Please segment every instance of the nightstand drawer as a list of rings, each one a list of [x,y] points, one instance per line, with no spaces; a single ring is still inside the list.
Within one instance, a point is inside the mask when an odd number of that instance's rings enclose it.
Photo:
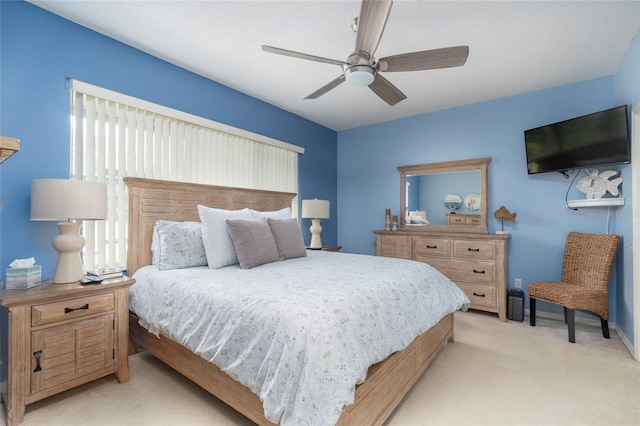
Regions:
[[[37,326],[80,317],[103,312],[114,311],[114,293],[108,293],[95,295],[79,298],[66,300],[58,302],[32,306],[31,311],[31,320],[32,326]]]

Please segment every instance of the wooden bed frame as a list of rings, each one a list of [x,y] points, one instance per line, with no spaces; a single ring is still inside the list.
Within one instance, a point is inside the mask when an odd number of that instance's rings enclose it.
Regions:
[[[233,210],[247,207],[262,211],[270,211],[290,207],[295,194],[289,193],[174,182],[126,177],[125,181],[129,190],[129,239],[127,271],[130,276],[140,267],[151,264],[151,240],[154,224],[159,219],[178,221],[199,221],[197,205]],[[385,360],[370,367],[366,381],[357,387],[354,404],[344,408],[337,425],[380,425],[386,420],[427,367],[445,345],[453,340],[453,314],[449,314],[436,325],[418,337],[404,350],[393,354]],[[139,325],[136,315],[131,312],[130,325],[130,338],[133,348],[143,348],[171,367],[259,425],[273,425],[264,416],[262,403],[258,396],[223,372],[218,367],[195,354],[183,346],[162,335],[158,338]]]

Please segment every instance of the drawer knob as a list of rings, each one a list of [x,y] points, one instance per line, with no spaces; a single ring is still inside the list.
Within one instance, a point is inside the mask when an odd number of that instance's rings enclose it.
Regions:
[[[41,366],[40,365],[41,351],[35,351],[34,354],[36,361],[36,366],[33,372],[38,372],[42,370]]]
[[[431,249],[437,249],[437,245],[426,245],[426,248]]]
[[[473,295],[477,297],[485,297],[485,294],[483,293],[479,293],[473,292]]]
[[[483,270],[481,271],[473,269],[473,273],[481,274],[485,274],[485,271]]]
[[[89,305],[88,303],[78,308],[65,308],[64,311],[65,314],[79,310],[87,310],[89,309]]]
[[[481,250],[478,248],[470,248],[469,246],[468,251],[474,252],[478,252]]]

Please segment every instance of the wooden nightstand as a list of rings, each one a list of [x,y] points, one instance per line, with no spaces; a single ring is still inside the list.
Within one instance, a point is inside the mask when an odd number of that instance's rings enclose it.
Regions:
[[[309,250],[315,250],[332,251],[337,252],[341,250],[342,247],[340,246],[324,246],[320,249],[312,249],[308,247],[306,248]]]
[[[136,282],[127,276],[103,280],[102,284],[82,285],[78,283],[64,284],[53,284],[46,282],[40,286],[24,290],[1,290],[0,295],[2,307],[8,310],[8,343],[7,390],[2,395],[7,411],[7,426],[13,426],[22,422],[26,405],[104,376],[114,373],[120,383],[129,381],[128,352],[128,308],[129,286]]]

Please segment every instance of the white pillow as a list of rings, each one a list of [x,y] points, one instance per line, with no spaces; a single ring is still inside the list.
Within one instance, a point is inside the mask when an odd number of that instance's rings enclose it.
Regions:
[[[259,212],[261,211],[251,210],[252,216],[256,219],[261,218],[284,219],[288,219],[292,218],[291,210],[290,206],[276,211]]]
[[[157,256],[157,265],[160,270],[176,269],[206,265],[207,261],[203,243],[202,230],[202,226],[200,222],[179,222],[158,220],[155,227],[157,234],[158,245]]]
[[[198,211],[203,228],[203,239],[208,266],[212,269],[216,269],[238,263],[238,261],[232,241],[227,230],[226,219],[253,219],[251,210],[247,208],[233,211],[214,208],[198,205]]]

